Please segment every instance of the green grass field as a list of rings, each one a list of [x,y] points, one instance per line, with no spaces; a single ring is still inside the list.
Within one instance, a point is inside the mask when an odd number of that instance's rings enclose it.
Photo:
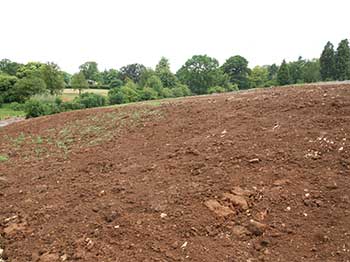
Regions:
[[[62,100],[66,102],[68,101],[72,101],[73,99],[79,95],[79,91],[78,90],[70,89],[64,89],[63,93],[61,96]],[[107,96],[108,92],[108,90],[106,89],[85,89],[81,92],[84,93],[89,92],[98,94],[102,95]]]
[[[26,114],[22,111],[17,111],[13,110],[6,104],[4,104],[0,109],[0,120],[9,119],[7,118],[16,117],[24,117],[25,115]]]

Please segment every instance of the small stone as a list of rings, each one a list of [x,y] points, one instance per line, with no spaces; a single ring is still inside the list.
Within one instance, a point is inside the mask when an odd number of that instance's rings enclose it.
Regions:
[[[238,225],[237,225],[233,227],[231,231],[234,236],[241,238],[245,236],[250,234],[250,233],[245,227]]]
[[[259,158],[256,158],[249,160],[249,163],[257,163],[261,160]]]
[[[229,215],[234,214],[234,211],[228,207],[221,205],[218,201],[214,200],[207,200],[204,204],[206,207],[217,215],[221,217],[224,217]]]
[[[68,257],[67,254],[65,254],[60,257],[61,259],[61,261],[67,261]]]
[[[267,225],[256,221],[254,220],[250,220],[249,225],[248,223],[247,229],[253,234],[257,236],[259,236],[263,234],[267,227]]]
[[[339,188],[338,187],[338,186],[336,182],[329,182],[326,186],[326,188],[331,190]]]
[[[166,213],[162,213],[161,212],[160,217],[163,218],[167,217],[167,214]]]
[[[247,202],[243,196],[239,196],[228,193],[224,193],[223,196],[223,200],[227,200],[231,202],[233,205],[238,206],[242,209],[245,210],[247,210],[249,207]]]
[[[181,248],[186,248],[186,247],[188,243],[186,240],[181,246]]]
[[[290,180],[286,179],[278,179],[280,180],[276,180],[273,184],[275,186],[283,186],[289,184],[290,184]]]
[[[249,190],[245,189],[240,188],[242,187],[235,186],[237,187],[233,187],[233,189],[231,191],[233,194],[241,196],[248,196],[248,197],[254,194],[253,193],[253,192]]]
[[[40,256],[39,261],[42,262],[52,262],[57,261],[59,260],[59,256],[56,254],[44,253],[44,254]]]

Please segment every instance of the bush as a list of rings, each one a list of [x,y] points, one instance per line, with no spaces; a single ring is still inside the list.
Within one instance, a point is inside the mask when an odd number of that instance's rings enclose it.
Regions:
[[[27,118],[36,117],[37,117],[50,114],[48,105],[46,103],[35,100],[29,99],[25,104],[24,109]]]
[[[172,90],[169,88],[164,88],[161,90],[161,94],[160,95],[164,98],[169,98],[174,97]]]
[[[92,93],[83,93],[74,99],[73,102],[79,104],[83,105],[85,108],[89,108],[105,106],[107,104],[106,99],[104,96],[98,94]]]
[[[109,90],[108,95],[109,103],[112,104],[122,104],[124,98],[123,93],[120,88],[113,88]]]
[[[224,93],[226,91],[225,88],[224,88],[220,86],[213,86],[215,87],[211,87],[208,89],[208,93],[210,94],[217,93]]]
[[[23,111],[24,109],[24,104],[21,104],[17,102],[13,102],[8,105],[11,110],[16,111]]]
[[[60,104],[60,107],[62,112],[65,111],[69,111],[83,109],[86,107],[84,105],[73,101],[67,101],[69,102],[64,102]]]
[[[153,100],[158,98],[158,92],[155,90],[151,88],[147,87],[146,87],[142,89],[141,94],[141,100]]]

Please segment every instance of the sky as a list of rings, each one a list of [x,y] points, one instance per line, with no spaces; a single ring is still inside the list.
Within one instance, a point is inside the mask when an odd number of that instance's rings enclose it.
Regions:
[[[118,69],[126,64],[141,63],[148,67],[154,67],[163,55],[170,60],[172,70],[176,71],[193,55],[205,54],[218,59],[221,64],[232,55],[243,55],[249,62],[249,67],[275,63],[279,64],[283,59],[294,60],[301,56],[307,58],[318,58],[327,41],[331,41],[336,47],[339,41],[350,37],[350,1],[344,0],[200,0],[0,0],[0,22],[1,28],[0,51],[0,59],[6,58],[23,63],[34,61],[46,62],[51,61],[56,63],[64,70],[71,73],[77,72],[80,65],[87,61],[97,61],[100,70],[112,68]]]

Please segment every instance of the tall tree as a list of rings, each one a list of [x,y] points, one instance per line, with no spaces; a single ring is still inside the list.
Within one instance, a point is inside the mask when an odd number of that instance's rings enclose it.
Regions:
[[[43,79],[34,75],[30,75],[30,76],[25,77],[18,80],[15,84],[12,91],[11,92],[11,96],[13,99],[13,101],[20,102],[24,102],[29,98],[34,95],[44,93],[46,90],[46,85]]]
[[[81,72],[74,74],[71,79],[71,86],[74,90],[78,90],[79,92],[80,95],[82,93],[80,92],[84,89],[88,88],[88,84],[84,74],[82,73],[84,72]]]
[[[181,67],[177,73],[178,78],[182,83],[187,85],[194,94],[206,94],[210,87],[218,86],[222,84],[223,78],[223,72],[220,70],[218,60],[217,60],[206,55],[196,55],[191,58],[187,60],[185,64]]]
[[[249,75],[249,87],[252,88],[260,87],[264,87],[267,85],[269,72],[268,73],[268,69],[266,67],[256,66],[251,71]]]
[[[121,68],[120,71],[120,75],[121,79],[125,82],[127,82],[128,79],[134,81],[132,82],[138,83],[140,80],[142,74],[146,69],[146,67],[144,65],[136,63],[132,64],[130,64]]]
[[[2,72],[9,75],[15,76],[17,72],[17,71],[22,65],[18,63],[12,61],[8,59],[2,59],[0,62],[0,72]]]
[[[228,75],[229,77],[230,82],[234,84],[237,84],[240,89],[245,89],[249,87],[249,83],[248,78],[249,73],[248,62],[244,57],[237,55],[238,56],[233,56],[226,60],[226,62],[222,65],[222,69],[224,73]]]
[[[290,76],[290,83],[288,84],[302,83],[303,81],[303,68],[305,64],[305,60],[300,56],[297,61],[293,61],[289,63],[288,64]]]
[[[92,61],[89,61],[79,66],[80,72],[82,72],[83,73],[86,80],[92,80],[97,82],[98,80],[99,82],[99,74],[98,65],[96,62]]]
[[[169,60],[164,57],[162,57],[158,64],[156,66],[155,72],[160,79],[162,83],[162,85],[166,88],[172,88],[176,86],[177,84],[177,79],[175,75],[171,72],[170,67]]]
[[[279,85],[286,85],[290,83],[290,74],[288,65],[284,59],[278,71],[277,76],[277,80]]]
[[[327,43],[324,48],[319,60],[320,64],[320,71],[321,77],[323,81],[332,80],[336,79],[335,60],[335,53],[333,44],[331,42],[327,42]]]
[[[314,60],[309,60],[305,62],[305,64],[303,68],[303,78],[304,82],[309,83],[313,82],[317,82],[321,81],[320,68],[320,63],[319,59],[312,59]]]
[[[45,82],[46,86],[46,87],[49,91],[51,95],[55,95],[60,94],[63,90],[65,86],[64,76],[57,64],[51,63],[47,63],[41,67],[42,77]]]
[[[349,43],[347,39],[344,39],[339,43],[335,57],[335,64],[337,80],[345,80],[350,79],[350,52]]]

